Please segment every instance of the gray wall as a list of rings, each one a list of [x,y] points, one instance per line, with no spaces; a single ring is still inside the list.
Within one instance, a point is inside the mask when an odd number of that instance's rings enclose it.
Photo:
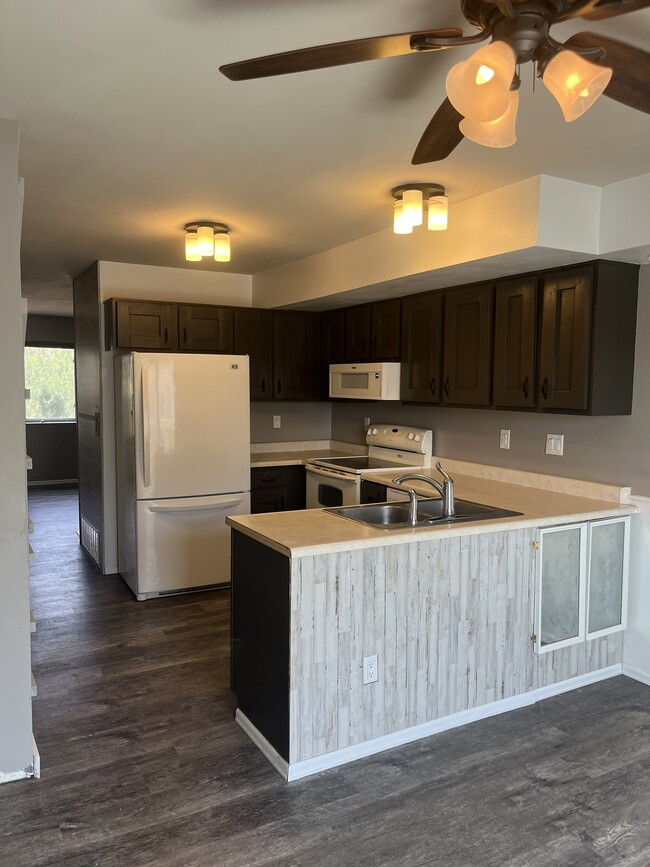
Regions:
[[[251,407],[251,442],[288,442],[330,439],[331,431],[331,407],[330,403],[274,402],[252,402]],[[273,415],[281,415],[281,429],[273,429]]]
[[[633,409],[631,416],[588,418],[568,415],[408,406],[395,402],[378,403],[350,402],[332,404],[332,438],[363,443],[363,419],[368,416],[375,422],[394,422],[432,428],[434,432],[434,450],[437,455],[548,474],[631,486],[635,494],[650,496],[650,342],[647,337],[650,332],[650,265],[641,268],[637,331]],[[565,434],[564,455],[560,457],[544,455],[546,433]],[[502,428],[511,429],[511,450],[499,449],[499,433]]]

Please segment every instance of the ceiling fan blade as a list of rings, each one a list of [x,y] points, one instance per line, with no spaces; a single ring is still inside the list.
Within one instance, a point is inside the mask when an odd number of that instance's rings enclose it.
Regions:
[[[599,65],[612,68],[613,72],[612,77],[604,93],[608,97],[640,111],[650,114],[650,54],[636,47],[590,32],[580,32],[569,38],[565,44],[569,47],[588,48],[603,47],[607,53],[604,58],[594,61]]]
[[[456,27],[436,30],[420,31],[367,38],[335,43],[260,57],[221,66],[220,71],[231,80],[246,80],[337,66],[413,53],[415,49],[411,48],[411,40],[418,37],[447,38],[453,39],[462,36],[462,31]]]
[[[442,103],[427,126],[417,146],[411,163],[415,165],[443,160],[454,150],[464,137],[459,128],[459,124],[463,117],[453,106],[447,97]]]
[[[590,21],[607,19],[631,12],[641,10],[650,6],[650,0],[587,0],[579,0],[573,3],[565,13],[556,19],[558,21],[576,17],[583,18]]]

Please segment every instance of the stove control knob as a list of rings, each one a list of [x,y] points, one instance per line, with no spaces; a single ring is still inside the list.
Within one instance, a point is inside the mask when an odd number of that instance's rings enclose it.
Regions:
[[[370,431],[371,435],[377,435],[378,431],[376,428],[374,428]]]
[[[414,435],[412,432],[408,434],[408,438],[409,440],[413,440],[414,439]]]
[[[421,437],[419,434],[417,435],[415,435],[415,441],[418,442],[420,441]]]

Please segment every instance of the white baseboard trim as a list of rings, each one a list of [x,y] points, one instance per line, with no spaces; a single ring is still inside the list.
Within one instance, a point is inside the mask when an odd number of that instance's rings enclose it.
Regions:
[[[286,780],[290,779],[288,772],[289,768],[288,762],[283,759],[277,751],[241,711],[237,709],[235,715],[235,721],[243,730],[277,770]]]
[[[502,714],[534,704],[542,700],[598,682],[625,673],[620,663],[612,666],[533,690],[529,692],[463,711],[319,756],[289,765],[240,710],[236,711],[236,721],[287,781],[293,781],[439,733],[493,716]]]
[[[34,737],[32,734],[33,754],[33,774],[34,778],[39,779],[41,775],[41,765],[40,754],[35,741]]]
[[[24,769],[11,772],[0,772],[0,785],[6,783],[19,780],[25,779],[33,775]]]
[[[647,685],[650,685],[650,672],[641,669],[636,666],[625,663],[622,664],[622,674],[634,679]]]

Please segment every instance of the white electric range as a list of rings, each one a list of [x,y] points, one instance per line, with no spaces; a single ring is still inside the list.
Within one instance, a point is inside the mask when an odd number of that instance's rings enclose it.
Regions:
[[[359,504],[362,473],[371,470],[413,470],[430,467],[433,447],[431,430],[382,423],[373,425],[367,430],[366,437],[369,453],[365,456],[347,456],[325,459],[312,459],[306,465],[306,507],[311,509]]]

